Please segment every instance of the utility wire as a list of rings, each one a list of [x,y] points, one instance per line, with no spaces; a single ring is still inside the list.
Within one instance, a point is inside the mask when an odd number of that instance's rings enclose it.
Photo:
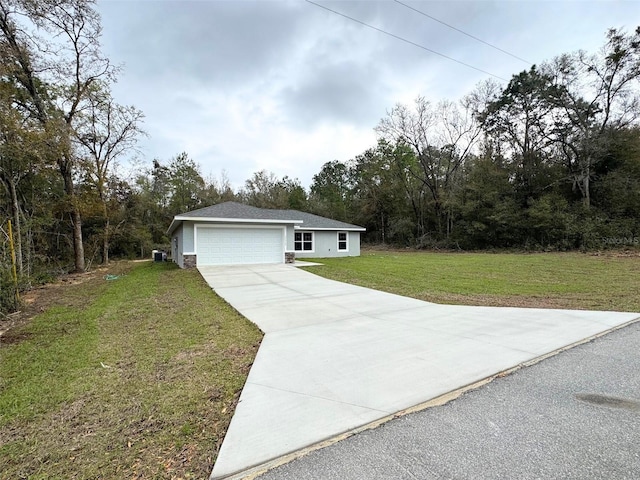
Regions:
[[[409,44],[457,63],[477,71],[488,75],[503,81],[508,82],[508,80],[504,78],[484,70],[436,51],[407,39],[394,34],[371,25],[347,15],[334,10],[310,0],[305,0],[306,2],[355,22],[379,32]]]
[[[464,31],[434,17],[428,14],[409,5],[404,3],[399,0],[393,0],[397,3],[426,17],[448,27],[473,39],[510,56],[523,62],[529,65],[533,63],[503,49],[481,39]]]

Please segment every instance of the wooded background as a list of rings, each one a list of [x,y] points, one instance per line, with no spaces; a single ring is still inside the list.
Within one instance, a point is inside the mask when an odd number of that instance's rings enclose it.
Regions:
[[[432,101],[420,96],[412,105],[394,105],[375,127],[379,142],[351,160],[329,160],[314,177],[308,190],[297,180],[265,170],[254,173],[241,188],[233,189],[223,171],[219,177],[205,178],[198,163],[185,152],[143,165],[130,161],[138,155],[135,143],[144,134],[142,111],[113,101],[110,88],[120,72],[100,51],[101,21],[90,0],[43,2],[28,0],[0,0],[0,180],[4,194],[0,198],[0,313],[18,309],[12,275],[7,223],[11,219],[20,290],[70,271],[80,272],[114,257],[148,257],[152,249],[170,245],[165,233],[173,215],[231,199],[259,207],[303,210],[367,227],[364,242],[416,248],[566,250],[640,246],[640,27],[632,33],[611,29],[598,52],[567,53],[514,75],[506,87],[488,80],[461,99]]]

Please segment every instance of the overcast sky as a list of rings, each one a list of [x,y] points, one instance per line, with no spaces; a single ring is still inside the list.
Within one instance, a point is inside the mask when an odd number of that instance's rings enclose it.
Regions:
[[[375,125],[398,102],[409,103],[420,94],[435,102],[445,99],[458,100],[489,75],[413,46],[302,0],[216,1],[98,0],[98,9],[102,15],[104,52],[124,69],[113,91],[118,102],[140,108],[146,116],[144,127],[150,136],[140,142],[141,158],[149,167],[154,157],[165,163],[184,150],[201,166],[202,175],[219,177],[224,170],[236,189],[255,172],[264,169],[282,177],[298,178],[306,188],[325,162],[333,160],[346,161],[376,145]],[[457,32],[394,1],[337,1],[313,0],[322,5],[504,79],[556,55],[582,49],[593,52],[603,44],[606,29],[619,26],[631,32],[640,24],[639,1],[516,1],[427,1],[401,0],[412,7],[526,60],[528,64]]]

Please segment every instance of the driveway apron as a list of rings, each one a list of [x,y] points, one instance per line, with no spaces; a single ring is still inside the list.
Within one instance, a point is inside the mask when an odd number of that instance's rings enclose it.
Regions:
[[[238,404],[211,475],[215,479],[238,474],[384,418],[569,345],[638,319],[638,313],[441,305],[329,280],[289,265],[199,267],[200,272],[215,292],[261,329],[265,335],[240,397]]]

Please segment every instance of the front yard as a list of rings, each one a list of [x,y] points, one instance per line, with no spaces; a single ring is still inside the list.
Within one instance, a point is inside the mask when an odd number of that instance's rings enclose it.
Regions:
[[[547,253],[525,254],[499,253],[436,253],[432,252],[363,250],[362,257],[318,260],[326,266],[312,267],[308,271],[333,279],[438,303],[476,305],[606,310],[640,312],[640,252],[612,252],[600,255],[576,253]]]
[[[105,271],[70,277],[67,281],[34,292],[28,297],[37,316],[0,336],[0,479],[74,478],[204,478],[208,476],[261,339],[260,331],[213,294],[196,271],[179,270],[172,265],[145,263],[120,263]],[[106,273],[120,276],[110,280],[105,279]]]
[[[196,270],[182,270],[167,264],[120,262],[108,269],[71,277],[27,295],[29,317],[0,337],[0,479],[89,478],[207,478],[261,340],[261,332],[213,293]],[[498,254],[367,251],[359,258],[322,259],[323,266],[309,267],[309,271],[326,277],[435,302],[464,304],[632,311],[640,311],[640,257],[637,253],[599,256],[580,254]]]

